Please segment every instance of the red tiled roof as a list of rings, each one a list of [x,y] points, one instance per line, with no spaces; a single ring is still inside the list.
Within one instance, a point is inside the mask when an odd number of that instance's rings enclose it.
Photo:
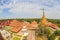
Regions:
[[[14,27],[11,29],[11,31],[16,32],[20,31],[22,28],[22,23],[20,23],[20,22],[16,20],[12,20],[10,24],[10,26]]]
[[[38,27],[38,23],[36,21],[32,21],[34,22],[31,22],[31,27]]]
[[[48,23],[45,23],[45,25],[51,27],[55,29],[59,27],[57,25],[50,22],[46,22]]]

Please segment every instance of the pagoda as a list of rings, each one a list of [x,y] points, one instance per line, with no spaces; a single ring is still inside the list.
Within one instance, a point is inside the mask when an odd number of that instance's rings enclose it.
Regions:
[[[43,8],[43,15],[40,22],[44,24],[44,25],[52,28],[57,29],[59,27],[57,25],[52,23],[53,22],[49,22],[46,18],[45,13]]]
[[[41,21],[43,24],[47,23],[48,22],[45,15],[44,8],[43,10],[43,15]]]

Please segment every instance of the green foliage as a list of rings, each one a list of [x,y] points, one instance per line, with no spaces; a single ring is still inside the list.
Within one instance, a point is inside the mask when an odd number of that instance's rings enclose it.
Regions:
[[[60,35],[60,30],[56,30],[54,33],[49,36],[49,40],[55,40],[55,37]]]
[[[50,32],[48,28],[42,23],[40,24],[39,24],[38,28],[39,28],[36,32],[37,34],[35,35],[39,36],[43,36],[44,35],[49,36]]]
[[[16,37],[14,37],[13,40],[22,40],[20,38]]]
[[[36,35],[40,37],[41,36],[45,36],[43,35],[47,36],[48,40],[54,40],[57,33],[55,35],[55,32],[50,28],[46,26],[42,23],[40,23],[38,27],[39,29],[35,32],[38,34]]]
[[[54,32],[56,36],[59,36],[60,34],[60,30],[57,30]]]
[[[55,38],[55,33],[53,33],[49,38],[49,40],[54,40]]]

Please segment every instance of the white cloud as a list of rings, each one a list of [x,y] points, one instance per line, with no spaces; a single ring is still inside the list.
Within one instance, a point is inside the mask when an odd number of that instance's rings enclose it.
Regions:
[[[12,8],[9,10],[11,13],[18,14],[27,14],[25,15],[30,14],[32,14],[30,16],[31,18],[34,14],[35,16],[33,17],[38,16],[36,17],[41,17],[42,13],[42,10],[39,9],[45,8],[45,10],[47,18],[59,18],[60,16],[60,10],[58,10],[60,7],[60,5],[56,2],[53,1],[55,0],[41,0],[40,4],[41,3],[40,5],[35,3],[25,2],[18,2],[18,0],[11,0],[11,3],[8,5],[1,6],[0,9],[8,8]],[[45,3],[50,6],[53,5],[53,7],[49,7],[45,5],[41,5],[44,3]],[[35,1],[37,0],[32,0]],[[38,0],[38,1],[39,1],[40,0]],[[57,4],[58,4],[58,5],[57,6]],[[17,17],[18,17],[18,16],[17,15]]]
[[[60,16],[60,11],[58,10],[60,7],[60,5],[54,6],[50,8],[50,7],[45,6],[36,4],[28,3],[29,2],[25,3],[26,2],[22,3],[16,3],[12,9],[9,11],[13,13],[18,13],[23,14],[21,13],[25,14],[28,13],[32,14],[36,14],[39,18],[39,14],[38,16],[39,13],[41,18],[42,12],[43,11],[39,9],[45,8],[46,10],[45,9],[47,18],[59,18],[60,17],[59,14]],[[31,14],[30,16],[32,16]],[[52,2],[53,2],[53,1],[52,0]]]
[[[49,18],[54,19],[52,18],[56,19],[60,19],[60,5],[56,6],[50,8],[46,8],[46,14],[47,18]]]
[[[41,7],[40,6],[36,4],[26,3],[18,3],[14,5],[14,6],[10,11],[10,12],[17,13],[34,13],[39,12]]]

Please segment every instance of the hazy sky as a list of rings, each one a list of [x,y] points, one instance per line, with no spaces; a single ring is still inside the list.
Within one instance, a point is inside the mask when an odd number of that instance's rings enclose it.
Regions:
[[[42,9],[44,8],[45,10],[45,14],[47,18],[54,19],[60,19],[60,0],[0,0],[0,19],[13,18],[41,18],[42,16],[42,11],[43,13]]]

